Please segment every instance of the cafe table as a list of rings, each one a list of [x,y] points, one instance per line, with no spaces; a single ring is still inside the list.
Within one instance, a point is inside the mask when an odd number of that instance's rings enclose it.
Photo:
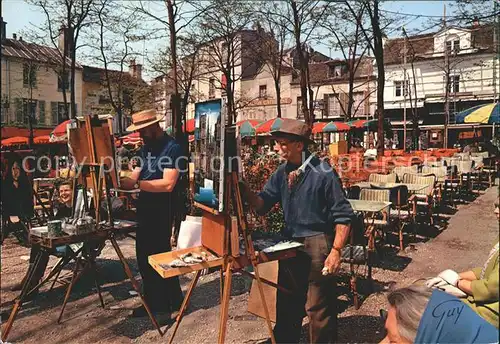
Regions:
[[[375,201],[366,200],[348,199],[354,212],[362,213],[364,219],[374,218],[377,213],[383,213],[386,209],[390,210],[391,202]],[[369,228],[368,239],[369,242],[367,255],[368,277],[371,282],[372,274],[372,253],[374,249],[374,232],[373,228]],[[364,230],[365,234],[368,230]],[[363,225],[364,227],[364,220]]]
[[[138,293],[142,304],[146,310],[154,326],[161,335],[161,330],[149,307],[146,303],[139,286],[116,240],[116,236],[125,234],[136,231],[137,227],[137,222],[117,219],[110,224],[102,224],[96,225],[94,230],[85,233],[72,235],[64,234],[58,237],[52,238],[43,234],[42,227],[39,227],[41,231],[32,231],[30,235],[30,241],[39,245],[41,249],[35,258],[34,263],[30,265],[27,276],[19,296],[15,301],[14,306],[7,322],[2,330],[0,343],[6,341],[18,313],[26,297],[59,273],[71,261],[76,261],[71,282],[67,288],[58,321],[60,323],[71,292],[73,287],[83,272],[90,270],[94,273],[95,284],[99,297],[101,305],[104,309],[104,301],[101,292],[100,286],[97,279],[96,260],[97,256],[100,252],[99,247],[104,247],[105,241],[110,241],[121,263],[125,273],[131,282],[134,290]],[[56,247],[74,244],[83,243],[77,251],[70,252],[68,256],[58,262],[49,275],[33,288],[30,289],[31,281],[40,262],[43,254],[50,254]]]

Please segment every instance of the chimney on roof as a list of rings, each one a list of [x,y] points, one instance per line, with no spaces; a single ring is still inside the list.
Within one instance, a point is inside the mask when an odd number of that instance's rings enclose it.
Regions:
[[[19,38],[19,42],[20,40],[22,43],[23,39],[21,35]]]
[[[58,46],[59,50],[64,53],[66,57],[70,57],[71,55],[71,51],[73,47],[72,40],[73,42],[73,29],[66,28],[63,24],[59,29],[59,33]]]
[[[1,32],[0,33],[1,39],[2,41],[6,39],[6,24],[7,24],[3,19],[3,17],[0,17],[0,28]]]
[[[129,66],[129,74],[133,77],[137,79],[142,79],[142,65],[136,63],[136,59],[134,58],[132,59],[130,59]]]
[[[142,80],[142,65],[140,64],[136,64],[136,73],[135,77],[139,80]]]
[[[17,34],[15,33],[13,33],[12,36],[14,40],[17,40]]]
[[[479,19],[476,15],[473,20],[473,27],[477,28],[478,26],[479,28],[480,23]]]

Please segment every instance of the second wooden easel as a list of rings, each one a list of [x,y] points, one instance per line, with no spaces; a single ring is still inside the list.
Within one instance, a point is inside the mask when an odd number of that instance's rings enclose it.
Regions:
[[[228,318],[228,312],[232,283],[232,276],[235,271],[240,270],[246,266],[252,265],[254,273],[251,277],[256,279],[269,333],[272,343],[275,343],[268,306],[267,307],[262,282],[277,287],[274,283],[265,280],[260,277],[259,270],[259,260],[254,248],[253,242],[246,221],[243,211],[243,206],[238,181],[238,176],[235,171],[227,175],[225,193],[225,204],[224,209],[229,210],[229,200],[232,199],[232,204],[237,217],[237,227],[240,231],[234,229],[232,217],[228,215],[224,215],[224,235],[223,241],[224,253],[222,258],[209,265],[201,264],[197,267],[193,267],[189,271],[196,271],[195,275],[190,285],[180,309],[169,343],[173,342],[174,338],[187,309],[190,299],[199,279],[202,270],[208,267],[220,266],[221,270],[221,304],[219,328],[218,343],[221,344],[225,342],[225,338]],[[239,245],[238,234],[242,235],[244,241],[245,251],[242,256],[239,251]],[[204,211],[216,216],[223,216],[212,209],[203,207]],[[210,248],[206,248],[209,252],[213,252]]]

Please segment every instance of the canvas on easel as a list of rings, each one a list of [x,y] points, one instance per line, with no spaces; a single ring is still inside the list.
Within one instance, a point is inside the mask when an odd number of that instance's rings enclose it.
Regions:
[[[101,201],[105,182],[110,187],[115,188],[119,188],[119,182],[117,162],[113,141],[108,122],[104,123],[96,116],[84,116],[84,125],[76,128],[68,128],[69,144],[76,163],[79,168],[87,168],[93,170],[93,173],[89,173],[82,177],[81,183],[92,190],[92,194],[96,213],[96,220],[100,220],[99,214]],[[104,179],[110,178],[109,183]],[[110,196],[106,193],[106,197]]]
[[[195,104],[195,151],[193,156],[195,171],[194,170],[195,192],[194,198],[196,203],[213,209],[219,212],[224,210],[223,198],[225,182],[224,181],[224,155],[225,109],[224,103],[222,99],[217,99]]]

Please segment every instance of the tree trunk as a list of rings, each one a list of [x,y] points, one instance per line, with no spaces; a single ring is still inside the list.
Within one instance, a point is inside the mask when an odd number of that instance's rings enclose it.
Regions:
[[[294,22],[294,35],[296,52],[298,56],[299,61],[300,75],[300,79],[301,101],[302,107],[301,111],[303,115],[305,121],[309,126],[313,126],[312,125],[309,114],[308,105],[308,98],[307,75],[308,66],[303,51],[303,45],[300,39],[301,32],[300,25],[300,19],[298,13],[296,1],[292,0],[290,3],[292,9]]]
[[[76,63],[76,50],[73,42],[73,46],[71,50],[71,66],[70,87],[70,96],[71,108],[70,106],[71,112],[71,117],[72,119],[76,118],[77,115],[76,110],[76,98],[75,85]]]
[[[372,24],[374,36],[374,54],[376,59],[378,76],[377,74],[377,105],[376,112],[378,119],[378,128],[377,132],[378,140],[378,146],[377,148],[379,156],[384,156],[384,98],[385,76],[383,49],[383,34],[380,27],[379,16],[379,0],[375,0],[373,10]]]
[[[174,137],[180,140],[182,133],[182,127],[180,109],[180,101],[178,81],[177,56],[177,32],[175,26],[175,20],[176,22],[174,5],[172,0],[166,0],[168,16],[170,39],[170,46],[172,65],[173,78],[174,94],[172,101],[172,125]]]
[[[123,115],[123,111],[121,107],[116,111],[116,114],[118,122],[118,132],[119,136],[122,136],[123,132],[123,125],[122,121]]]
[[[281,93],[279,77],[278,78],[277,80],[275,77],[274,84],[275,82],[276,99],[277,113],[277,117],[280,118],[282,117],[281,102]]]
[[[33,105],[33,80],[31,80],[31,75],[30,76],[30,100],[28,117],[29,135],[29,146],[30,150],[33,147],[34,141],[33,118],[34,120],[35,115],[32,111]],[[32,68],[31,66],[30,69]],[[31,70],[30,73],[31,74]]]
[[[61,83],[62,89],[61,89],[63,97],[64,109],[65,113],[64,114],[65,120],[69,120],[70,116],[69,115],[69,111],[67,97],[67,91],[65,79],[67,67],[66,62],[66,57],[68,53],[67,51],[67,47],[65,44],[64,47],[62,61],[62,68],[61,75],[59,76],[61,79]],[[58,123],[52,123],[55,124],[60,124]]]
[[[235,107],[234,90],[233,89],[234,87],[231,75],[226,75],[226,84],[227,106],[227,125],[230,126],[235,122],[235,118],[236,116],[235,111]]]

